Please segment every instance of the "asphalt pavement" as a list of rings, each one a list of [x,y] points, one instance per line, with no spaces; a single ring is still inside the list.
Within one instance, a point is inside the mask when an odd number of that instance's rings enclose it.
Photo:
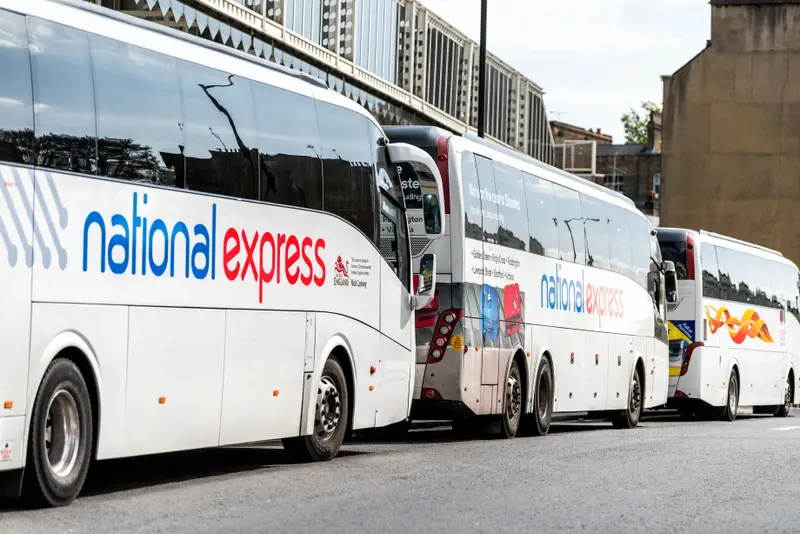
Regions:
[[[354,442],[346,444],[339,458],[324,464],[290,465],[279,447],[269,446],[223,449],[99,463],[93,471],[81,497],[69,507],[51,510],[0,510],[0,534],[171,532],[175,533],[408,534],[420,532],[440,534],[570,532],[629,533],[759,533],[800,532],[800,410],[787,419],[743,416],[735,422],[683,422],[672,416],[647,417],[636,430],[615,430],[603,422],[557,423],[547,437],[506,440],[456,437],[446,428],[412,431],[404,442]]]

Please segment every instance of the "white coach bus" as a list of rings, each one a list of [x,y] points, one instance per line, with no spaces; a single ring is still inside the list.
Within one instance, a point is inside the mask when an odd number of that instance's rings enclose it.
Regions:
[[[3,246],[0,261],[0,338],[4,342],[0,362],[0,480],[4,495],[22,496],[42,505],[67,505],[80,493],[90,461],[277,439],[295,459],[304,461],[333,459],[349,429],[380,427],[407,419],[414,378],[414,309],[428,304],[435,289],[435,257],[425,256],[421,291],[412,291],[412,264],[403,196],[395,165],[407,163],[440,184],[435,162],[417,147],[389,144],[380,126],[362,107],[313,79],[214,43],[75,0],[0,0],[0,240]],[[428,213],[431,239],[441,235],[444,213]]]
[[[490,422],[504,437],[513,437],[522,424],[523,433],[546,434],[553,412],[586,412],[612,420],[616,428],[636,427],[643,409],[667,403],[668,363],[666,293],[675,298],[675,267],[662,262],[655,233],[644,215],[624,196],[469,134],[461,137],[431,126],[393,126],[384,128],[390,140],[419,146],[437,161],[444,190],[446,234],[436,241],[412,234],[412,252],[416,257],[433,250],[438,262],[437,288],[432,304],[417,313],[417,373],[412,419],[452,420],[456,428],[469,429],[479,422]],[[437,200],[426,202],[415,182],[415,172],[399,167],[410,215]]]
[[[680,298],[669,306],[670,374],[669,405],[677,408],[683,416],[717,417],[730,421],[735,420],[739,406],[752,407],[754,412],[787,417],[792,404],[796,404],[800,363],[796,350],[800,343],[800,293],[797,288],[800,278],[796,265],[776,251],[754,244],[710,232],[673,228],[658,228],[658,237],[663,256],[676,265]]]

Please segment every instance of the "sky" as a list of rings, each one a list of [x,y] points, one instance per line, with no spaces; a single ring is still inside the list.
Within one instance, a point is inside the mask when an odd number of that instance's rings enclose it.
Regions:
[[[615,143],[624,143],[621,115],[631,108],[640,109],[643,101],[651,100],[661,105],[663,90],[661,76],[675,72],[705,47],[706,40],[710,38],[710,7],[706,0],[488,0],[487,45],[489,51],[543,88],[550,120],[559,120],[582,127],[602,130],[613,135]],[[419,0],[423,5],[478,43],[480,36],[480,0]]]

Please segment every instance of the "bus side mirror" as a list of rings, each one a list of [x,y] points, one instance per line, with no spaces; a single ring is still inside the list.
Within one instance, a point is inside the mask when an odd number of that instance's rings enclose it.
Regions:
[[[386,146],[389,159],[393,165],[404,165],[411,168],[410,177],[419,183],[419,188],[422,198],[422,212],[427,238],[436,239],[444,235],[445,227],[445,215],[443,199],[444,190],[441,176],[436,163],[428,153],[418,147],[405,143],[391,143]]]
[[[436,258],[435,254],[426,253],[420,259],[419,274],[415,275],[417,278],[417,283],[415,283],[416,290],[413,296],[413,306],[416,311],[425,307],[434,299],[436,288]]]
[[[665,276],[665,285],[666,301],[671,304],[676,303],[678,298],[677,275],[674,262],[670,261],[663,261],[662,266]]]

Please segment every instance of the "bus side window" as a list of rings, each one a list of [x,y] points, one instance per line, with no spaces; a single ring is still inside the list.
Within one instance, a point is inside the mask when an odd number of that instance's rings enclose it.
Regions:
[[[499,245],[523,251],[527,251],[529,242],[527,204],[525,200],[525,193],[523,181],[523,173],[512,167],[493,161],[493,167],[497,193],[504,201],[498,205],[498,212],[500,216],[500,221],[498,233]]]
[[[583,217],[579,194],[575,191],[555,183],[553,183],[553,192],[558,220],[560,260],[585,265],[586,259],[583,226]]]
[[[406,289],[411,291],[411,275],[409,250],[406,220],[402,210],[386,194],[381,194],[380,203],[379,248],[381,254],[401,281]]]
[[[629,212],[614,205],[608,207],[608,211],[610,215],[609,231],[608,231],[610,247],[610,266],[612,270],[629,278],[633,279],[632,253],[629,218]]]
[[[535,254],[555,258],[560,258],[558,238],[557,213],[554,203],[552,183],[529,174],[523,173],[525,186],[530,240],[529,251]]]
[[[378,200],[372,162],[374,157],[368,129],[369,120],[357,113],[348,109],[317,100],[317,113],[319,124],[323,165],[324,211],[337,215],[352,223],[377,245],[378,241],[376,209]]]
[[[461,159],[463,195],[465,224],[465,237],[478,240],[482,240],[483,230],[483,217],[482,204],[480,194],[480,187],[474,153],[464,151]]]
[[[717,254],[718,265],[720,280],[720,293],[719,298],[722,300],[736,300],[734,296],[735,288],[734,282],[732,279],[730,267],[731,260],[730,256],[731,252],[723,247],[715,246]]]
[[[20,103],[18,105],[3,106],[0,116],[0,161],[14,163],[32,163],[34,126],[29,50],[25,19],[22,15],[0,10],[0,31],[7,46],[0,46],[0,72],[18,74],[13,76],[0,75],[0,102]]]
[[[716,252],[716,248],[712,245],[707,243],[702,243],[700,249],[700,260],[702,275],[702,280],[703,296],[711,298],[720,298],[720,289],[719,270]]]
[[[255,114],[257,133],[258,163],[260,200],[291,206],[297,206],[317,210],[323,210],[323,187],[322,164],[320,157],[320,138],[314,100],[310,97],[254,81],[252,85],[255,107]]]
[[[97,114],[99,174],[121,179],[185,188],[185,159],[186,151],[185,118],[180,90],[177,63],[175,58],[91,33],[89,38],[94,72]]]
[[[92,64],[87,34],[81,30],[33,17],[28,17],[35,108],[36,144],[36,164],[43,167],[89,174],[97,174],[98,159],[97,150],[97,134],[95,112],[95,92],[92,70]]]

